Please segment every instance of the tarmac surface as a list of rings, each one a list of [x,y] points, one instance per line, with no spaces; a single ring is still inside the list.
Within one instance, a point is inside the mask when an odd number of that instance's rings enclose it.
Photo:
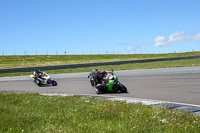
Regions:
[[[173,102],[184,103],[189,104],[200,105],[200,67],[184,67],[180,68],[170,68],[154,69],[136,70],[114,71],[118,76],[119,81],[127,87],[129,93],[114,93],[102,94],[105,96],[129,97],[134,98],[147,99]],[[39,87],[33,83],[31,78],[28,76],[24,76],[10,77],[0,78],[0,91],[26,92],[32,92],[30,93],[37,92],[41,93],[68,94],[79,94],[92,95],[96,95],[95,91],[90,84],[87,77],[89,73],[76,73],[72,74],[53,74],[50,76],[58,82],[58,86],[51,86]]]
[[[182,67],[180,68],[173,68],[153,69],[135,70],[115,71],[121,83],[123,83],[128,88],[128,93],[110,93],[98,95],[96,94],[87,77],[89,73],[81,73],[59,74],[52,74],[51,76],[58,82],[58,86],[51,86],[39,87],[33,83],[33,80],[28,76],[24,76],[8,77],[0,78],[0,92],[34,93],[39,93],[42,95],[46,95],[50,96],[54,95],[69,96],[79,95],[87,97],[92,97],[105,99],[112,100],[118,100],[125,101],[128,103],[137,103],[139,102],[145,105],[158,106],[166,108],[185,111],[196,114],[196,115],[200,115],[200,81],[199,83],[200,75],[200,67]]]

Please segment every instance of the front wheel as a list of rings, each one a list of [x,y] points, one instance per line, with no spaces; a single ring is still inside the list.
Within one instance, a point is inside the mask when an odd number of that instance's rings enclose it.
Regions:
[[[90,79],[91,86],[93,86],[94,88],[95,84],[93,78]]]
[[[127,89],[124,85],[120,83],[119,86],[119,90],[123,93],[127,93]]]
[[[101,94],[100,87],[94,87],[97,94]]]
[[[53,86],[57,86],[57,82],[55,81],[53,81],[51,82]]]

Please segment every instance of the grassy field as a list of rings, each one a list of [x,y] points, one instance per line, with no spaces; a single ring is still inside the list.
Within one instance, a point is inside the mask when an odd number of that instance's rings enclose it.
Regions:
[[[43,66],[56,65],[73,64],[86,63],[101,62],[112,61],[131,60],[144,59],[159,58],[174,57],[187,56],[200,55],[200,52],[189,52],[185,53],[181,53],[161,54],[135,54],[117,55],[113,54],[109,55],[44,55],[24,56],[0,56],[0,69],[11,68],[28,67]]]
[[[147,106],[140,104],[127,104],[124,102],[116,102],[99,99],[82,97],[78,96],[72,97],[50,96],[52,97],[42,96],[38,94],[26,94],[4,93],[0,93],[0,132],[7,132],[11,133],[18,132],[35,132],[39,133],[48,132],[73,132],[71,133],[78,132],[111,132],[115,133],[128,132],[143,132],[147,133],[152,132],[165,132],[186,133],[184,132],[193,133],[198,133],[200,129],[200,117],[186,112],[171,110],[157,107]],[[184,56],[199,55],[200,52],[195,52],[191,53],[174,54],[152,55],[100,55],[68,56],[70,55],[62,56],[1,56],[0,59],[1,62],[0,67],[3,68],[24,67],[33,66],[41,66],[54,65],[69,64],[112,61],[142,59]],[[155,68],[184,67],[200,66],[200,59],[191,59],[189,60],[166,61],[160,62],[141,63],[106,66],[99,66],[99,70],[108,70],[112,69],[117,70],[150,69]],[[86,67],[88,68],[68,69],[62,70],[46,71],[50,74],[63,73],[90,72],[94,67]],[[30,75],[32,72],[27,73],[22,73],[0,74],[0,77],[9,76]]]
[[[127,104],[124,102],[115,101],[115,102],[106,100],[76,96],[75,97],[47,96],[42,96],[38,94],[24,94],[4,93],[0,93],[0,132],[7,132],[11,133],[20,132],[26,132],[45,133],[54,132],[59,133],[70,132],[74,133],[83,132],[90,132],[105,133],[109,132],[118,133],[142,132],[147,133],[153,132],[160,133],[173,133],[198,133],[200,130],[200,117],[186,112],[172,110],[156,107],[149,106],[145,106],[139,103],[137,104]]]

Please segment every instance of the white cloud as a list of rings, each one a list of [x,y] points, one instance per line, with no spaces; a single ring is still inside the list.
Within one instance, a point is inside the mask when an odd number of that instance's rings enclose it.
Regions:
[[[163,36],[157,36],[154,41],[155,42],[161,42],[166,41],[166,38]]]
[[[169,44],[164,36],[157,36],[154,41],[155,43],[154,42],[154,47],[161,47],[170,46],[170,44]]]
[[[130,51],[134,50],[134,48],[130,46],[127,46],[125,49],[127,52]]]
[[[185,32],[180,32],[176,31],[176,32],[170,35],[168,39],[165,38],[167,37],[162,36],[158,36],[155,38],[153,44],[154,42],[153,46],[156,47],[160,47],[171,46],[171,44],[169,43],[178,42],[191,40],[195,40],[200,42],[200,33],[196,32],[195,31],[194,35],[190,36],[185,36]],[[147,42],[144,44],[151,44],[151,42]]]
[[[192,36],[188,38],[191,39],[195,40],[200,41],[200,33],[197,33]]]
[[[185,39],[185,33],[183,32],[179,32],[177,31],[169,36],[169,40],[167,41],[172,42],[178,42],[186,40]]]
[[[170,46],[170,44],[166,42],[162,41],[164,42],[155,42],[154,47],[161,47]]]

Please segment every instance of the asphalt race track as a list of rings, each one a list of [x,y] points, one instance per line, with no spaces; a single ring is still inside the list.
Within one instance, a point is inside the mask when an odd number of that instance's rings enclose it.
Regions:
[[[156,69],[134,70],[118,71],[114,71],[118,76],[120,82],[124,84],[128,88],[128,93],[102,94],[108,96],[113,95],[111,96],[127,97],[157,100],[174,102],[190,104],[200,105],[200,67],[183,67],[181,68],[170,68]],[[29,76],[25,76],[11,77],[0,78],[0,91],[29,92],[49,93],[70,94],[83,94],[96,95],[95,90],[91,86],[87,77],[89,73],[78,73],[74,74],[61,74],[49,75],[58,82],[58,86],[51,86],[39,87],[34,84]]]

